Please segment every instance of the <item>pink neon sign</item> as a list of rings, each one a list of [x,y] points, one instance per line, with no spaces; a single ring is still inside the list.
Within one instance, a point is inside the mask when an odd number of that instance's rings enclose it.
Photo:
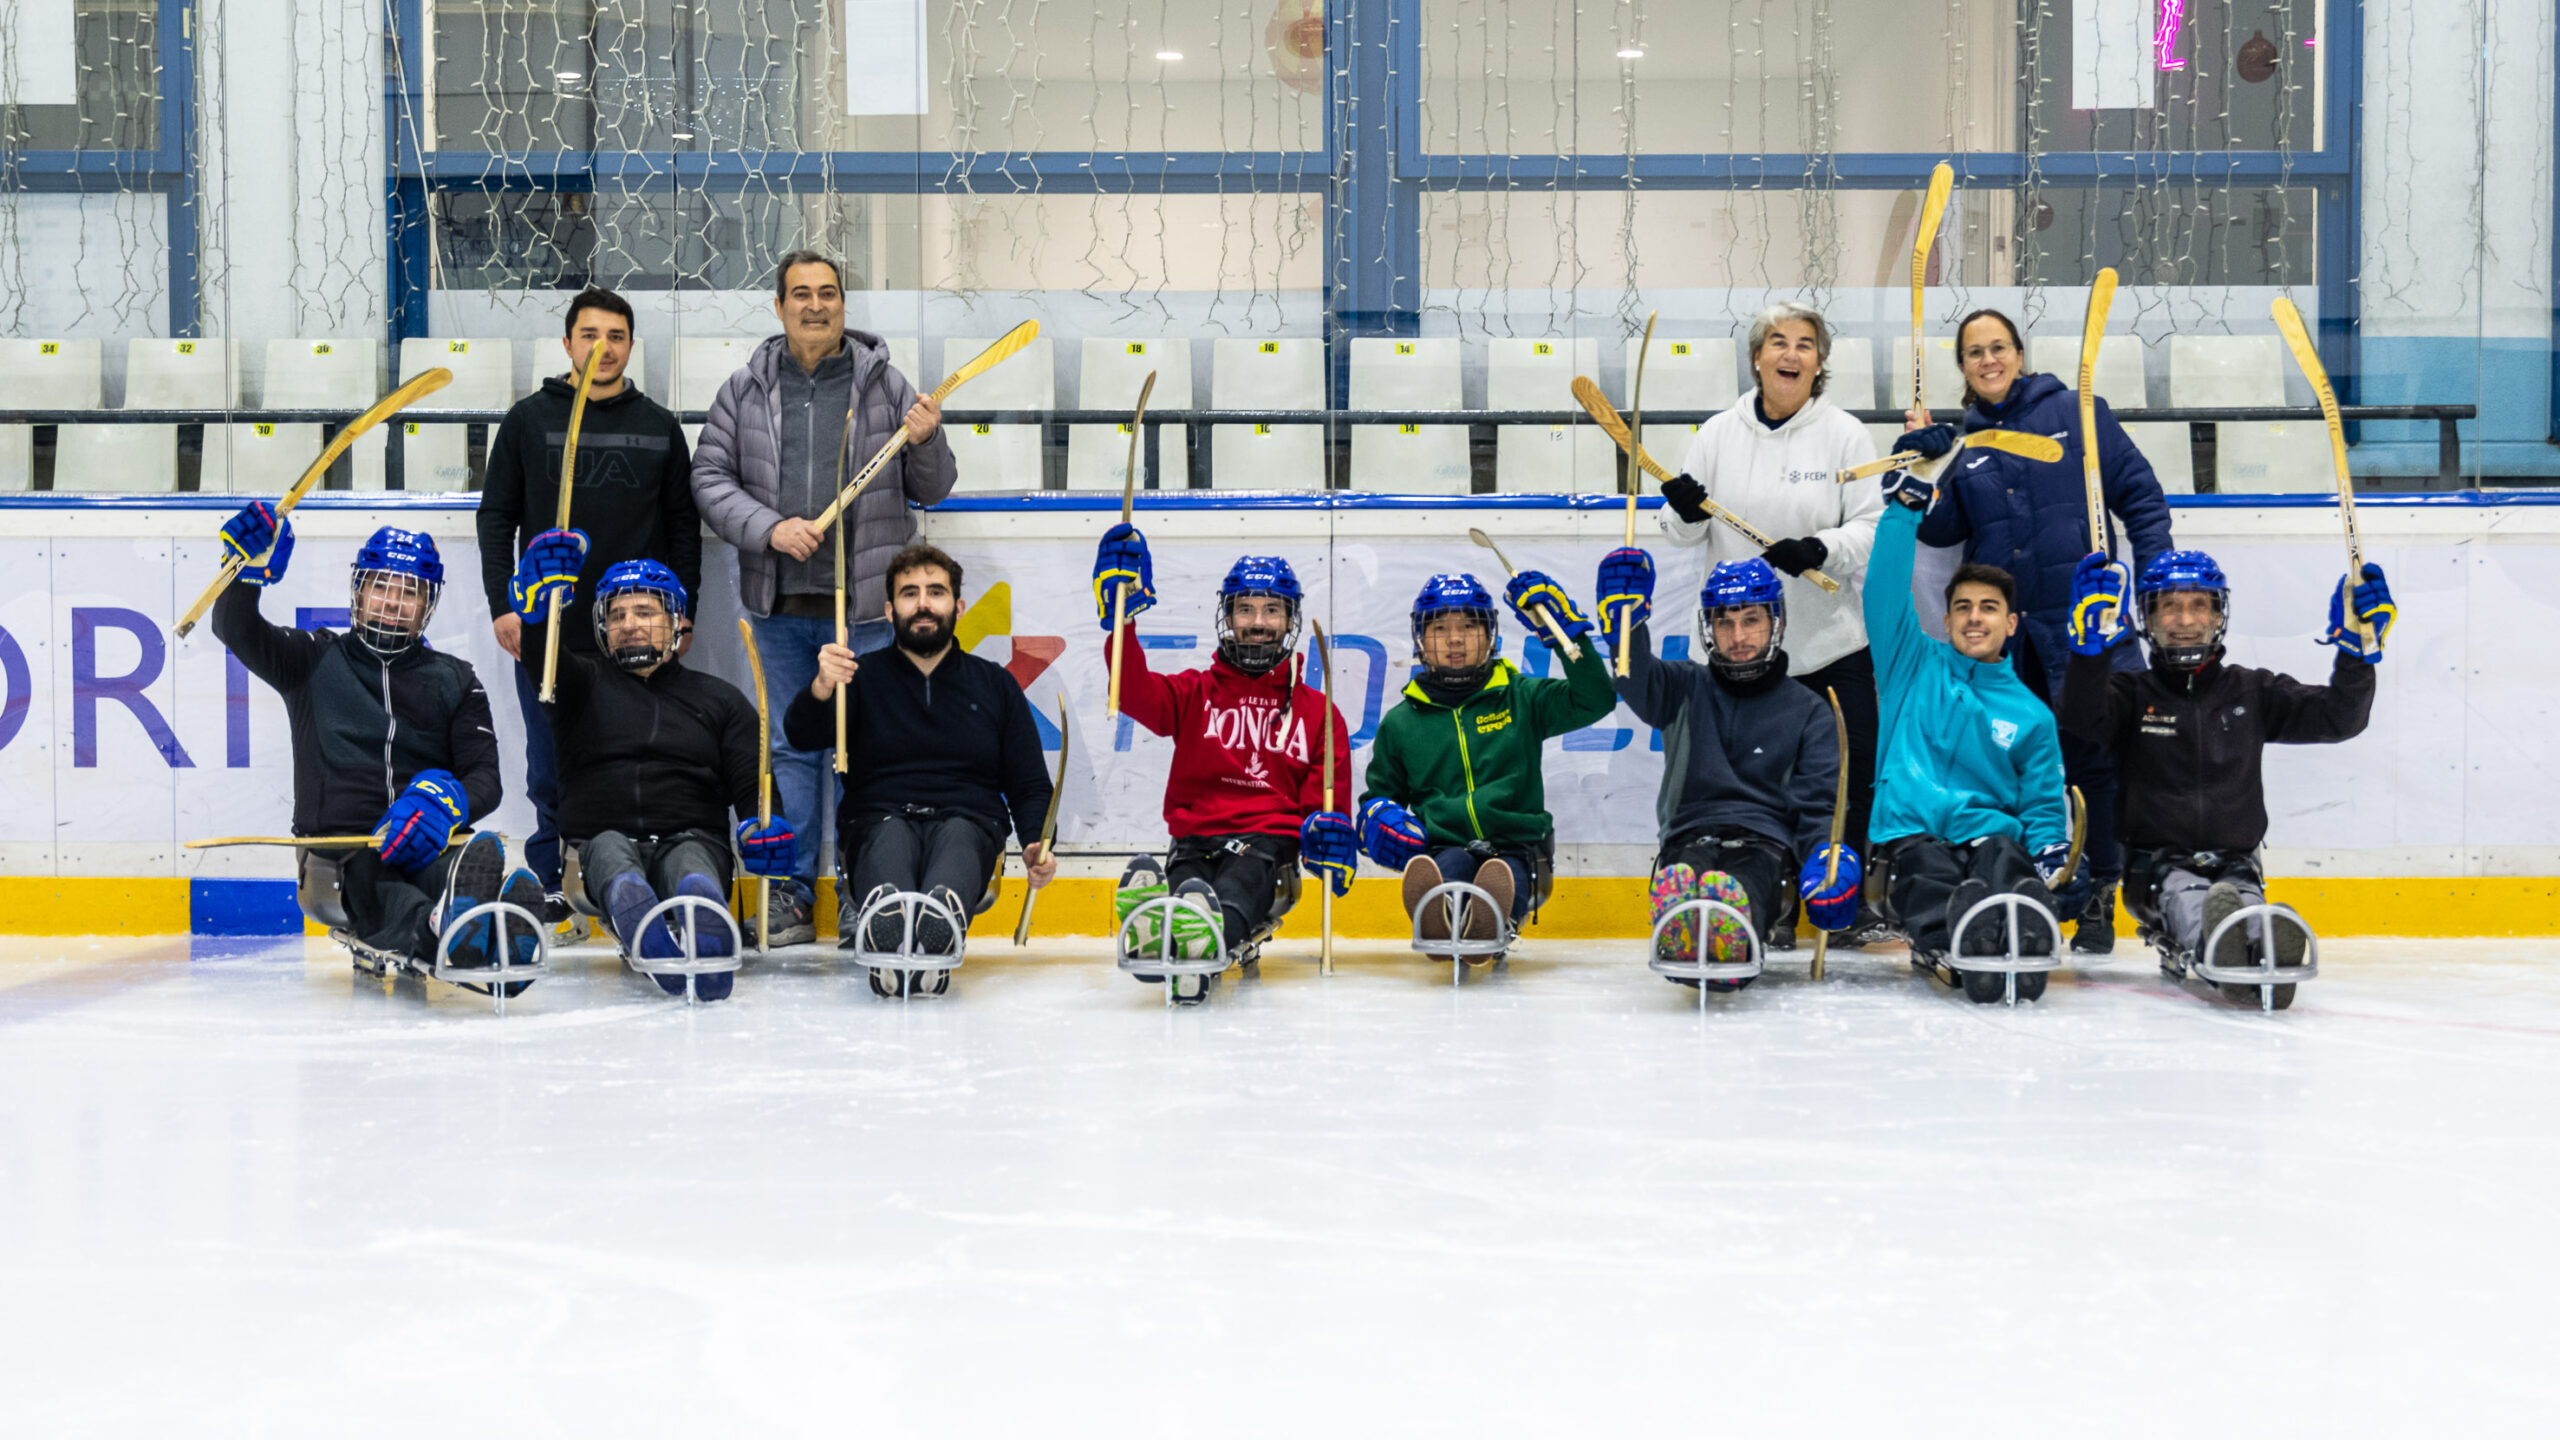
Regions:
[[[2185,59],[2174,53],[2182,24],[2186,0],[2160,0],[2159,20],[2155,43],[2155,53],[2158,69],[2166,71],[2182,70],[2186,64]]]

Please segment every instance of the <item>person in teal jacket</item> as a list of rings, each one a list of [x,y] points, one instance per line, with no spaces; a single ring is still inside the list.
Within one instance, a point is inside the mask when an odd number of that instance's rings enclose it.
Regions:
[[[1935,489],[1921,477],[1899,470],[1885,478],[1889,506],[1877,529],[1862,600],[1878,679],[1880,736],[1871,841],[1889,872],[1888,912],[1911,940],[1913,966],[1952,984],[1960,978],[1970,999],[1986,1003],[2004,994],[2004,976],[1949,967],[1951,940],[1966,954],[1999,954],[2006,949],[2005,919],[1993,911],[1958,938],[1953,927],[1972,906],[1994,893],[2020,893],[2060,913],[2071,913],[2071,894],[2055,904],[2069,854],[2069,811],[2055,716],[2016,673],[2006,651],[2019,626],[2014,579],[1998,567],[1968,562],[1957,570],[1946,589],[1946,642],[1933,639],[1920,624],[1911,587],[1917,536]],[[2050,955],[2056,936],[2040,919],[2022,925],[2021,951]],[[2043,973],[2018,976],[2020,998],[2041,996]]]

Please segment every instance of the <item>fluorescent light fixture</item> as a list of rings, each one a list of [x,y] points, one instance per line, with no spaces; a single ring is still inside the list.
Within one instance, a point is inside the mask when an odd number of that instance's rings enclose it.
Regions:
[[[689,141],[695,139],[695,133],[688,130],[671,131],[671,139],[679,141]]]
[[[1616,57],[1622,60],[1630,60],[1644,58],[1646,52],[1639,48],[1625,48],[1616,52]]]
[[[584,78],[582,72],[567,70],[555,71],[555,78],[560,81],[574,83]]]
[[[1169,62],[1182,60],[1184,56],[1182,52],[1170,49],[1157,51],[1154,57],[1159,61]]]

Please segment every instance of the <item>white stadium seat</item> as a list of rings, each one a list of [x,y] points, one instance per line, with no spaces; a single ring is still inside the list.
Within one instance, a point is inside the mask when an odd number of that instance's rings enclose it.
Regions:
[[[2286,403],[2285,373],[2292,363],[2280,336],[2268,335],[2170,337],[2170,404],[2200,407],[2279,406]],[[2216,489],[2223,493],[2315,492],[2335,487],[2325,422],[2316,418],[2289,422],[2224,423],[2217,426]]]
[[[1214,342],[1211,409],[1325,410],[1324,343],[1318,339],[1219,339]],[[1321,425],[1219,425],[1212,428],[1211,480],[1218,489],[1322,489],[1325,485],[1325,432]]]
[[[1361,425],[1352,427],[1349,488],[1384,493],[1464,495],[1472,490],[1468,432],[1464,425]],[[1358,338],[1351,341],[1349,387],[1357,408],[1379,410],[1463,410],[1463,398],[1458,339]]]
[[[507,409],[519,398],[515,387],[513,347],[509,339],[407,338],[400,343],[400,383],[405,383],[430,368],[443,367],[453,372],[454,381],[419,404],[422,409]],[[467,462],[467,426],[404,422],[403,487],[410,491],[462,492],[471,488]],[[565,369],[566,361],[561,352],[546,341],[535,343],[549,355],[535,362],[547,370],[555,361]]]
[[[380,342],[373,338],[329,338],[272,339],[266,346],[266,372],[259,408],[367,410],[381,397]],[[320,425],[273,425],[245,439],[235,434],[217,486],[216,437],[208,430],[205,488],[256,493],[287,488],[319,454],[322,446]],[[374,490],[384,488],[386,433],[379,430],[358,439],[351,453],[352,488]]]
[[[1151,411],[1184,411],[1192,407],[1191,342],[1188,338],[1134,339],[1122,337],[1086,337],[1081,348],[1076,408],[1088,410],[1133,410],[1148,373],[1155,373],[1156,382],[1148,403]],[[1066,488],[1118,492],[1129,457],[1128,426],[1124,424],[1081,424],[1070,427]],[[1161,426],[1157,431],[1159,482],[1166,490],[1188,489],[1187,426]],[[1144,489],[1145,457],[1141,455],[1139,486]]]
[[[1739,398],[1738,343],[1730,337],[1676,338],[1657,333],[1647,356],[1641,335],[1626,341],[1625,393],[1614,398],[1622,413],[1628,413],[1633,402],[1632,387],[1640,354],[1644,361],[1644,404],[1649,411],[1722,410]],[[1668,469],[1676,471],[1698,426],[1646,420],[1644,439],[1648,452]]]
[[[2095,373],[2095,391],[2114,410],[2142,408],[2148,405],[2143,341],[2134,335],[2109,335],[2102,338]],[[2192,439],[2188,425],[2172,422],[2133,422],[2125,424],[2127,435],[2151,465],[2165,492],[2193,493]],[[2067,386],[2077,388],[2080,339],[2078,333],[2030,336],[2029,367],[2054,374]]]
[[[216,409],[235,405],[238,397],[238,350],[236,342],[192,339],[136,338],[128,340],[124,409]],[[57,455],[55,490],[159,492],[177,488],[176,425],[103,425],[62,430]],[[219,436],[219,425],[207,432]]]
[[[1958,408],[1964,388],[1955,353],[1954,336],[1925,336],[1923,390],[1929,409],[1953,412]],[[1885,390],[1896,406],[1907,405],[1910,392],[1911,356],[1911,336],[1904,334],[1893,338]]]
[[[961,484],[975,490],[1023,491],[1044,489],[1043,427],[1036,425],[948,425],[945,431],[956,460]],[[975,410],[1045,410],[1055,408],[1054,340],[1042,337],[972,381],[951,400],[952,408]],[[947,376],[995,342],[996,336],[948,337],[943,341],[942,376]]]
[[[1900,410],[1907,402],[1908,371],[1898,380],[1900,398],[1880,402],[1876,376],[1874,341],[1865,337],[1843,337],[1835,335],[1828,367],[1830,375],[1824,396],[1843,410],[1890,408]],[[1892,445],[1905,428],[1899,421],[1865,424],[1880,457],[1891,452]],[[1951,413],[1932,417],[1952,422],[1957,417]]]
[[[102,342],[92,339],[0,339],[0,395],[7,395],[10,406],[31,409],[102,409]],[[0,490],[28,490],[33,484],[32,426],[0,426]],[[58,452],[56,486],[60,489],[64,469]],[[57,433],[57,437],[70,434],[69,426]]]
[[[1617,448],[1595,425],[1507,425],[1499,427],[1495,486],[1500,492],[1611,493],[1618,487]],[[1579,411],[1570,386],[1576,375],[1598,377],[1598,339],[1570,340],[1494,339],[1487,344],[1487,408],[1493,410]]]

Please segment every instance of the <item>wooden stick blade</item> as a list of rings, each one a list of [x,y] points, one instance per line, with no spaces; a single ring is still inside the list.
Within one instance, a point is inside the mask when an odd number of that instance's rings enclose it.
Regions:
[[[2006,430],[1983,430],[1969,433],[1961,438],[1963,448],[1993,450],[2042,463],[2058,463],[2064,458],[2065,449],[2062,443],[2046,435]]]
[[[2297,308],[2289,298],[2280,295],[2272,302],[2272,314],[2289,350],[2314,392],[2329,431],[2334,477],[2343,496],[2352,496],[2352,487],[2342,419],[2335,393],[2316,345]]]
[[[1025,320],[948,376],[931,394],[937,406],[961,386],[1026,348],[1039,336],[1040,328],[1037,320]]]
[[[1157,377],[1157,372],[1151,370],[1146,376],[1130,422],[1130,442],[1125,470],[1121,508],[1121,522],[1125,524],[1131,520],[1140,459],[1142,438],[1144,434],[1143,421]]]

